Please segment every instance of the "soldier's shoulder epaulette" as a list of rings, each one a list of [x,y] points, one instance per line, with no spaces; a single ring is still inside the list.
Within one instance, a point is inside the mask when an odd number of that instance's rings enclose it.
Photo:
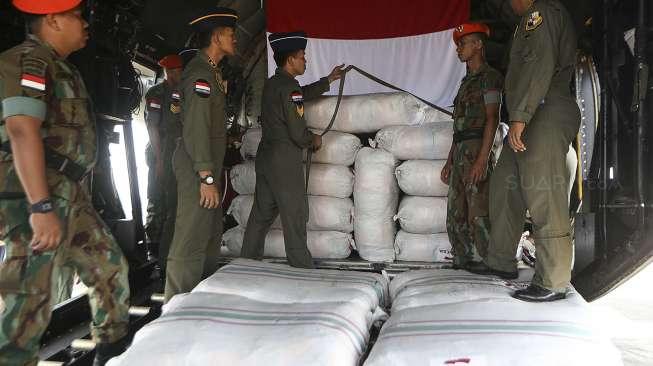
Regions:
[[[157,84],[148,89],[146,93],[146,98],[153,97],[159,97],[163,95],[164,93],[164,82]]]

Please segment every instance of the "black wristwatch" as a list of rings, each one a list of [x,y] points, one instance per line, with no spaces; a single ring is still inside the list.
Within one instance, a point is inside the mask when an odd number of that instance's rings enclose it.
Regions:
[[[208,185],[212,185],[215,183],[215,179],[214,176],[209,174],[210,175],[208,175],[204,177],[200,177],[201,184],[202,183]]]
[[[29,209],[30,213],[48,213],[53,211],[54,209],[54,205],[51,199],[47,198],[42,200],[31,205]]]

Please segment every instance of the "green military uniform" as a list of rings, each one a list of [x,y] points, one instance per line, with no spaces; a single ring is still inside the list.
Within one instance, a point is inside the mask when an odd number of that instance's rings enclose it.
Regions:
[[[226,91],[217,67],[209,58],[205,52],[201,51],[189,62],[183,72],[180,87],[182,95],[182,139],[174,152],[173,165],[178,187],[178,202],[174,234],[168,257],[165,291],[166,301],[178,293],[189,291],[200,282],[204,274],[212,274],[217,268],[217,261],[222,232],[222,208],[207,209],[200,206],[200,182],[199,171],[211,171],[215,177],[220,177],[226,148]]]
[[[177,201],[177,184],[172,165],[172,159],[177,139],[181,137],[181,94],[177,88],[172,88],[168,82],[162,82],[150,88],[146,94],[145,120],[148,127],[157,129],[159,133],[161,156],[163,164],[163,173],[160,181],[156,179],[154,155],[147,160],[154,160],[147,164],[150,168],[148,175],[148,214],[146,228],[151,239],[159,243],[159,262],[164,272],[167,256],[174,232]],[[153,149],[149,143],[148,148]]]
[[[474,259],[474,248],[481,257],[486,257],[489,238],[489,210],[488,205],[489,181],[493,168],[491,155],[488,160],[487,175],[486,179],[472,186],[464,182],[477,158],[482,147],[482,138],[486,123],[486,104],[500,104],[503,78],[499,72],[487,64],[483,64],[480,69],[473,73],[469,70],[468,75],[464,77],[454,103],[454,142],[451,171],[449,181],[447,212],[447,232],[453,249],[454,259],[454,264],[461,266]]]
[[[571,142],[577,134],[580,123],[579,108],[570,90],[570,84],[576,60],[576,35],[570,15],[558,0],[537,0],[522,18],[514,35],[505,85],[505,95],[510,121],[521,121],[527,124],[521,140],[526,144],[526,152],[515,152],[509,148],[504,148],[495,169],[490,185],[490,216],[492,228],[487,263],[491,268],[509,272],[516,271],[515,253],[523,228],[525,213],[528,208],[532,218],[537,254],[536,273],[532,283],[553,291],[562,292],[570,281],[572,250],[567,192],[569,176],[565,158]]]
[[[307,248],[307,240],[306,223],[308,219],[308,207],[305,188],[302,150],[312,145],[313,135],[307,128],[303,113],[303,102],[314,98],[329,90],[329,83],[326,77],[305,87],[301,87],[296,79],[279,67],[273,76],[265,82],[262,99],[262,137],[256,157],[256,183],[254,204],[248,221],[241,252],[241,257],[252,258],[259,258],[263,256],[265,239],[270,226],[280,213],[282,223],[286,253],[289,264],[296,267],[313,268],[311,255]]]
[[[0,54],[0,98],[2,102],[2,123],[0,127],[0,138],[5,148],[0,153],[0,240],[6,243],[5,259],[0,263],[0,293],[4,308],[0,316],[0,365],[36,364],[40,338],[49,323],[52,308],[51,287],[53,269],[63,266],[73,267],[88,288],[93,320],[91,327],[93,338],[96,342],[105,343],[115,342],[127,334],[129,292],[127,276],[127,264],[118,245],[93,207],[86,191],[78,179],[71,179],[75,172],[91,170],[96,160],[96,138],[94,117],[89,98],[80,75],[74,66],[58,56],[52,48],[31,35],[24,43]],[[11,153],[7,151],[8,137],[4,124],[4,119],[17,115],[27,115],[43,121],[41,128],[48,163],[46,173],[47,181],[56,212],[63,225],[64,238],[57,250],[37,254],[33,253],[29,244],[32,236],[28,210],[29,205],[16,172]],[[52,168],[51,159],[54,155],[70,159],[63,174]]]

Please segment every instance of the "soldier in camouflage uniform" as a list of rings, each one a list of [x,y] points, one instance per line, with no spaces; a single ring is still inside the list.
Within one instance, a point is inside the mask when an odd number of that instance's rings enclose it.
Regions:
[[[149,89],[145,97],[146,101],[145,120],[150,138],[148,160],[153,159],[152,164],[148,163],[150,170],[148,174],[148,214],[146,222],[146,231],[150,240],[158,244],[158,256],[159,264],[162,270],[162,278],[165,278],[165,267],[170,244],[174,231],[177,200],[177,186],[171,162],[177,139],[181,136],[181,96],[178,85],[181,78],[182,60],[179,55],[168,55],[159,61],[159,65],[165,70],[165,80]]]
[[[93,207],[82,182],[94,165],[96,157],[95,121],[90,100],[80,75],[75,67],[64,59],[72,52],[85,46],[88,35],[78,0],[47,2],[31,0],[14,0],[14,6],[27,14],[31,33],[24,43],[0,54],[0,99],[2,103],[0,130],[2,149],[0,153],[0,240],[6,243],[5,259],[0,263],[0,294],[2,301],[0,320],[0,365],[36,365],[40,339],[48,324],[52,309],[51,291],[53,271],[64,266],[73,267],[87,287],[92,314],[91,332],[93,340],[97,343],[95,365],[100,365],[123,350],[129,322],[128,310],[129,292],[127,273],[128,266],[118,245]]]
[[[226,147],[226,106],[227,82],[223,79],[218,67],[219,62],[226,56],[235,54],[235,29],[237,14],[233,9],[210,7],[199,11],[197,17],[189,23],[197,33],[200,49],[183,71],[180,87],[182,94],[182,138],[174,153],[173,165],[178,184],[178,203],[174,234],[168,257],[165,290],[166,301],[176,294],[192,290],[203,278],[217,270],[222,231],[222,210],[220,204],[221,197],[219,184]]]
[[[489,33],[489,28],[483,24],[471,23],[458,26],[453,34],[460,60],[467,63],[467,74],[462,82],[454,103],[454,136],[448,159],[441,173],[442,180],[449,185],[447,215],[447,231],[453,250],[454,258],[453,262],[454,268],[465,268],[472,263],[475,255],[486,256],[489,237],[488,200],[488,184],[492,171],[493,159],[491,149],[498,123],[503,79],[500,73],[487,64],[484,57],[484,41]]]

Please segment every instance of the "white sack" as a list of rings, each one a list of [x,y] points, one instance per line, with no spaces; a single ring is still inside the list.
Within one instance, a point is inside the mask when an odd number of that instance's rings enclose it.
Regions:
[[[448,185],[444,184],[440,179],[442,169],[446,163],[446,160],[408,160],[401,164],[395,171],[399,186],[402,191],[408,195],[417,196],[447,197],[448,192]]]
[[[362,305],[371,312],[383,316],[379,310],[389,304],[388,299],[388,280],[380,274],[367,272],[334,270],[294,268],[283,264],[276,264],[244,259],[236,259],[228,265],[221,268],[213,275],[203,281],[192,291],[239,295],[254,300],[272,303],[308,303],[331,302],[349,302]]]
[[[354,227],[357,248],[361,258],[372,261],[393,261],[395,256],[394,249],[394,242],[396,231],[396,226],[392,219],[396,212],[398,199],[398,187],[394,173],[397,161],[390,153],[384,150],[365,147],[359,151],[356,159],[355,170],[354,200],[355,204]]]
[[[442,233],[447,231],[446,225],[447,209],[447,197],[429,197],[405,196],[400,203],[398,212],[394,219],[398,220],[402,229],[407,232],[417,234],[425,234]]]
[[[568,152],[566,156],[566,165],[569,173],[568,194],[567,196],[569,201],[574,182],[575,182],[578,164],[578,159],[577,154],[575,149],[570,145]]]
[[[254,159],[257,154],[257,150],[262,137],[262,128],[249,128],[242,137],[242,144],[240,150],[241,156],[245,159]]]
[[[132,344],[126,352],[108,362],[109,366],[155,365],[160,366],[201,365],[277,366],[334,365],[345,365],[356,366],[366,349],[373,317],[369,310],[348,302],[338,302],[278,304],[254,301],[240,296],[205,293],[191,293],[174,296],[166,306],[162,316],[148,324],[136,333]]]
[[[256,177],[255,168],[255,161],[247,160],[242,163],[233,166],[230,171],[230,181],[233,188],[238,194],[254,194],[255,190]]]
[[[323,136],[322,146],[317,152],[313,153],[312,162],[318,163],[351,166],[354,163],[356,154],[362,146],[360,139],[356,136],[348,133],[334,131],[330,131]],[[251,128],[245,133],[242,139],[241,154],[244,159],[255,159],[258,147],[262,137],[262,130],[259,128]],[[322,129],[314,133],[321,133]]]
[[[428,122],[450,121],[451,117],[432,108],[407,93],[379,93],[365,95],[343,96],[336,119],[332,128],[333,130],[351,133],[368,133],[375,132],[385,127],[395,125],[416,125]],[[319,98],[306,103],[305,114],[308,127],[323,130],[327,127],[335,108],[337,97],[333,96]]]
[[[442,122],[438,123],[430,123],[419,126],[393,126],[382,129],[376,134],[375,141],[378,146],[390,152],[399,160],[430,160],[447,159],[450,149],[453,137],[453,128],[451,122]]]
[[[429,234],[413,234],[400,230],[397,234],[395,241],[396,255],[396,259],[400,261],[414,261],[437,262],[451,262],[452,258],[451,247],[447,233]]]
[[[322,146],[318,151],[313,153],[312,160],[313,163],[318,163],[340,165],[350,166],[354,164],[355,159],[357,152],[361,149],[362,145],[360,138],[351,134],[331,130],[322,137]],[[314,133],[322,133],[322,129]]]
[[[312,164],[309,180],[308,194],[318,196],[327,196],[343,198],[347,198],[351,196],[353,191],[354,177],[352,170],[348,166],[328,164]],[[254,194],[256,182],[255,165],[255,161],[247,161],[237,165],[232,168],[230,176],[232,185],[235,191],[240,194]]]
[[[309,250],[314,258],[333,259],[343,259],[349,257],[354,243],[352,234],[333,231],[307,231],[307,245]],[[282,230],[278,229],[271,229],[266,236],[265,242],[264,255],[270,257],[286,258],[284,238]],[[245,229],[239,226],[226,231],[223,235],[223,241],[231,253],[240,253],[242,246]]]
[[[528,364],[529,366],[578,365],[622,366],[620,354],[604,333],[589,307],[579,294],[574,291],[564,300],[544,304],[530,303],[514,299],[509,295],[512,289],[503,288],[499,279],[484,286],[476,283],[476,279],[487,281],[490,277],[479,276],[465,280],[462,270],[443,279],[436,287],[413,285],[426,289],[424,293],[434,299],[441,297],[450,298],[457,293],[464,294],[459,301],[452,301],[437,305],[421,305],[399,310],[393,305],[392,316],[385,324],[364,366],[391,365],[395,366],[422,365],[479,365],[483,366]],[[476,296],[476,300],[466,301],[463,296]],[[467,280],[469,287],[464,291],[460,289]],[[499,289],[492,294],[492,288]],[[407,292],[413,287],[406,287]]]
[[[353,232],[353,201],[349,198],[340,198],[321,196],[308,196],[309,210],[309,219],[307,225],[307,230],[322,231],[339,231],[349,233]],[[254,203],[254,195],[241,195],[234,198],[227,212],[233,216],[239,225],[246,226]],[[281,229],[282,227],[280,216],[277,216],[276,220],[272,223],[272,228]]]

